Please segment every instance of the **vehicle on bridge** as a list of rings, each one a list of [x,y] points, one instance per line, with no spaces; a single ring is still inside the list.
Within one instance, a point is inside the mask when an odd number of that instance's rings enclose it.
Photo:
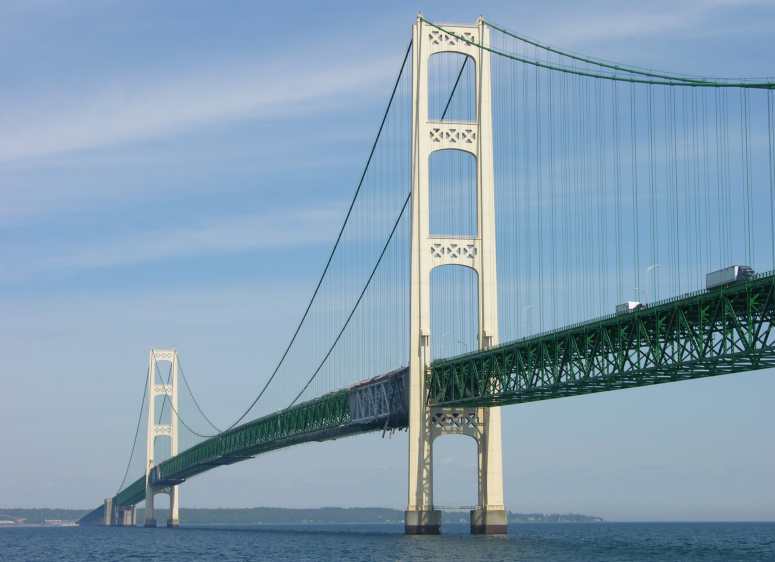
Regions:
[[[637,301],[626,301],[625,303],[617,304],[616,309],[616,314],[624,314],[632,312],[643,307],[644,305]]]
[[[734,283],[751,279],[755,274],[754,270],[749,266],[741,265],[734,265],[715,271],[711,272],[706,275],[706,289],[710,289]]]

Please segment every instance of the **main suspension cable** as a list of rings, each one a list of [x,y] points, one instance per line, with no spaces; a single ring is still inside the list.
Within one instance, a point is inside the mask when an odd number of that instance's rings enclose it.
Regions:
[[[168,403],[173,414],[184,427],[190,432],[196,436],[202,438],[209,438],[214,437],[218,434],[204,434],[196,431],[183,419],[178,410],[172,403],[172,400],[169,399],[169,395],[165,393],[163,399],[158,422],[160,425],[164,406],[164,405]],[[167,377],[166,385],[169,386],[171,381],[172,373],[172,368]],[[155,371],[153,375],[154,376],[159,374],[158,369],[158,365],[154,361],[154,367]]]
[[[358,308],[390,244],[411,198],[411,190],[406,198],[400,211],[394,223],[391,231],[374,266],[371,271],[369,276],[342,327],[326,353],[317,367],[311,376],[300,391],[289,405],[288,408],[292,407],[304,393],[323,367],[341,338]]]
[[[617,72],[624,72],[652,78],[657,78],[679,82],[690,82],[700,85],[713,85],[718,82],[738,82],[738,79],[723,77],[703,78],[664,73],[636,67],[575,54],[555,48],[512,32],[486,20],[487,26],[517,40],[570,59],[613,70]]]
[[[655,79],[639,78],[614,74],[607,74],[582,70],[557,64],[551,64],[532,59],[528,59],[511,53],[507,53],[482,44],[465,37],[423,18],[422,21],[450,36],[466,44],[512,60],[537,67],[575,75],[623,82],[670,86],[729,88],[742,88],[771,90],[775,89],[775,82],[747,82],[699,81],[691,79]]]
[[[194,430],[182,417],[177,409],[170,403],[170,407],[174,414],[185,428],[195,435],[202,438],[210,438],[233,428],[241,422],[255,406],[264,394],[279,371],[297,338],[323,283],[340,243],[365,179],[392,105],[412,47],[411,40],[405,52],[399,72],[394,84],[376,136],[372,144],[370,152],[346,214],[328,258],[310,299],[300,320],[291,338],[275,368],[259,393],[244,412],[228,427],[224,431],[218,428],[205,413],[199,404],[182,370],[180,370],[184,383],[197,408],[208,423],[218,433],[212,434],[204,434]],[[147,392],[147,384],[145,384],[140,414],[129,460],[119,490],[124,487],[136,445],[144,405]],[[351,314],[326,357],[330,354],[350,320]],[[359,303],[373,276],[373,272],[358,301]],[[160,410],[160,419],[167,400],[166,394]],[[388,241],[392,238],[395,231],[395,225]],[[385,249],[377,262],[381,262]],[[403,206],[401,214],[406,207],[407,200]],[[449,101],[444,112],[445,116],[449,105]],[[464,72],[461,66],[460,75]],[[322,366],[315,372],[314,377]]]
[[[451,93],[447,101],[441,116],[441,121],[444,120],[449,109],[451,103],[460,81],[465,68],[469,58],[468,56],[464,56],[464,59],[452,88]]]
[[[240,416],[226,428],[226,432],[240,423],[252,410],[263,396],[284,363],[297,338],[324,281],[351,215],[357,199],[359,195],[384,127],[412,47],[411,40],[405,52],[399,72],[394,84],[376,136],[372,144],[371,149],[362,173],[340,229],[327,259],[326,263],[304,312],[294,331],[292,336],[274,370],[258,394]]]
[[[406,198],[402,207],[384,244],[380,254],[369,276],[342,327],[321,361],[301,390],[287,407],[292,407],[304,393],[317,376],[326,363],[331,354],[344,333],[367,291],[376,272],[384,256],[404,214],[411,197],[411,189]],[[440,119],[442,121],[444,120],[450,107],[451,103],[456,92],[469,57],[465,57],[449,95]]]
[[[121,482],[117,489],[117,493],[122,490],[126,482],[136,447],[136,445],[142,420],[142,414],[145,408],[145,405],[148,387],[148,377],[150,377],[150,372],[148,372],[143,387],[144,388],[137,420],[136,428],[129,456]]]
[[[189,393],[195,406],[200,413],[210,426],[218,433],[222,432],[210,419],[201,407],[197,399],[194,394],[182,368],[182,365],[178,357],[178,369],[185,386]]]

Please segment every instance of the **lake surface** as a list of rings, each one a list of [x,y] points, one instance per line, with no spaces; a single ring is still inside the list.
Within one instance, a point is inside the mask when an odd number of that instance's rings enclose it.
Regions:
[[[445,525],[445,535],[433,537],[407,537],[400,525],[340,525],[213,527],[184,527],[176,530],[132,528],[0,528],[0,561],[93,561],[156,560],[188,562],[198,560],[244,561],[251,560],[284,561],[324,560],[341,561],[469,561],[611,561],[775,561],[775,523],[603,523],[598,524],[518,524],[509,526],[509,537],[470,536],[465,525]]]

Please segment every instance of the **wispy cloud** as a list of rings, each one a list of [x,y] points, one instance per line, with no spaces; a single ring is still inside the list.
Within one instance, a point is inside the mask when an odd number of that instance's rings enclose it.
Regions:
[[[7,259],[20,265],[0,273],[0,281],[15,282],[43,273],[88,270],[156,262],[166,259],[197,256],[213,256],[268,249],[297,247],[319,243],[330,238],[342,216],[338,206],[332,205],[318,209],[288,210],[271,214],[245,215],[211,220],[191,226],[133,233],[126,236],[90,241],[58,248],[48,248],[51,253],[30,258],[30,248],[18,248],[14,250],[27,256],[25,260]]]
[[[668,35],[677,31],[696,31],[696,25],[705,19],[723,15],[727,9],[757,6],[772,6],[771,0],[698,0],[684,3],[659,2],[628,4],[618,3],[604,11],[592,12],[588,10],[579,14],[569,14],[561,19],[553,18],[550,25],[538,32],[541,39],[556,45],[574,45],[592,41],[613,41],[653,35]],[[717,28],[718,33],[728,33],[730,28]],[[703,33],[707,36],[707,28]]]
[[[301,65],[299,61],[291,59],[267,64],[246,62],[228,65],[208,65],[159,76],[118,76],[88,92],[53,92],[35,99],[16,100],[5,97],[0,118],[0,162],[108,145],[126,141],[163,135],[218,121],[245,118],[279,117],[315,109],[340,94],[352,94],[381,85],[394,69],[395,61],[390,59],[353,63]]]

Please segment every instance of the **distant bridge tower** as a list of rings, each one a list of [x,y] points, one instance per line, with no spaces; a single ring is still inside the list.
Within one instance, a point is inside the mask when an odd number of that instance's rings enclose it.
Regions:
[[[478,284],[479,344],[482,349],[498,344],[496,253],[490,61],[489,52],[458,38],[462,37],[484,46],[489,45],[489,32],[481,18],[472,26],[446,26],[456,37],[428,24],[419,16],[413,27],[412,206],[410,328],[409,487],[407,510],[405,514],[405,529],[408,534],[435,534],[440,531],[441,513],[433,505],[433,441],[439,435],[452,433],[471,436],[476,440],[478,449],[478,505],[471,513],[471,532],[478,534],[504,534],[507,523],[503,497],[501,435],[501,414],[499,408],[428,408],[426,400],[425,377],[431,355],[430,311],[431,271],[436,267],[448,265],[464,265],[476,271]],[[432,237],[429,226],[429,158],[434,151],[452,149],[467,151],[476,159],[477,231],[472,237]],[[429,60],[433,54],[452,51],[468,56],[475,65],[476,120],[465,123],[429,120]]]
[[[155,487],[153,481],[152,469],[155,463],[155,449],[156,439],[160,437],[170,438],[170,455],[174,457],[178,452],[178,393],[178,358],[175,349],[152,349],[149,354],[148,385],[147,457],[145,478],[146,486],[145,513],[145,527],[156,527],[154,504],[154,494],[165,493],[169,495],[170,501],[169,518],[167,522],[168,527],[179,527],[179,486]],[[160,423],[156,413],[156,396],[167,396],[169,401],[170,423],[166,424]],[[162,361],[170,364],[170,374],[169,381],[157,380],[157,365]]]

